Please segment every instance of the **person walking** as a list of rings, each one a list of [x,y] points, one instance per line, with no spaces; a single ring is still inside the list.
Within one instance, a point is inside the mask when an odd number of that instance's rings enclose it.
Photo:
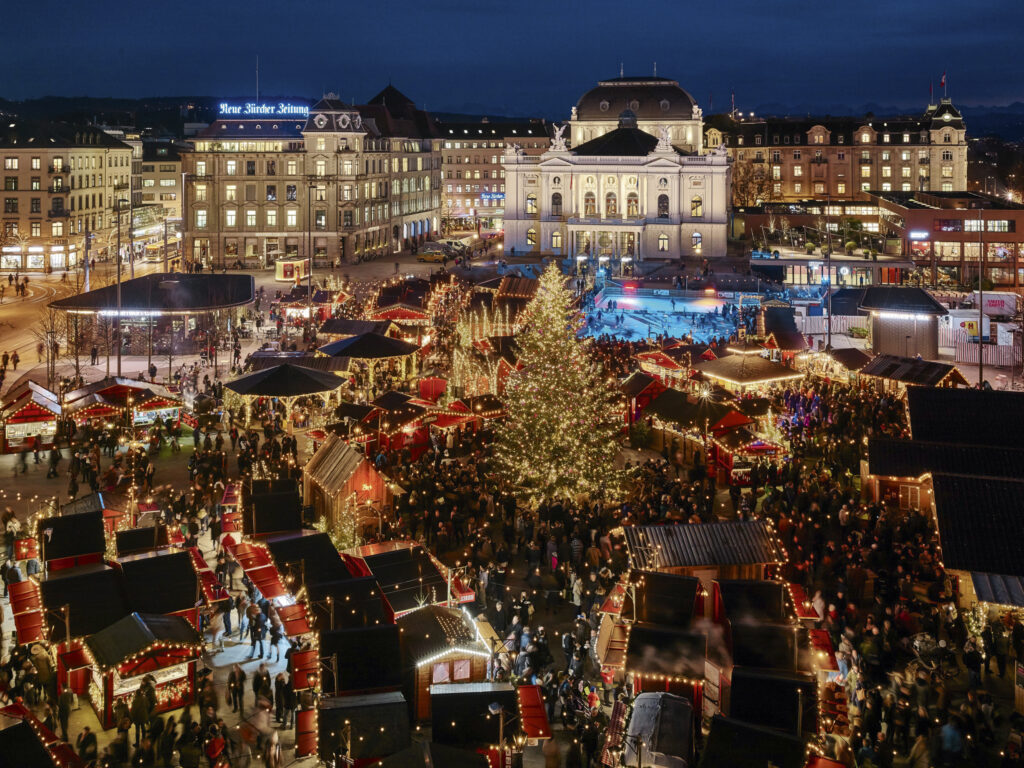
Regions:
[[[249,658],[262,657],[264,653],[264,643],[263,638],[265,631],[265,618],[262,612],[257,608],[254,615],[250,615],[249,628],[251,647]],[[259,650],[258,655],[256,649],[259,644]]]
[[[232,712],[239,712],[243,711],[244,688],[246,680],[246,675],[240,664],[235,663],[228,677],[228,690],[229,700],[232,706]]]

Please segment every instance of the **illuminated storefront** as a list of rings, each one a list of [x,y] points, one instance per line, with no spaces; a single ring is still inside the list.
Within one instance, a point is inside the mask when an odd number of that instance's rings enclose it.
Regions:
[[[78,249],[76,245],[30,245],[26,246],[14,245],[3,246],[0,250],[0,270],[9,271],[62,271],[76,268],[78,264]]]

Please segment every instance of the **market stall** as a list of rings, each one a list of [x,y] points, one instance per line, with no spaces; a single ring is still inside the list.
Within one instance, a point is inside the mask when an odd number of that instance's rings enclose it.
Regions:
[[[309,275],[310,265],[309,259],[278,259],[275,263],[275,281],[299,283]]]
[[[92,680],[89,686],[89,698],[104,728],[114,727],[114,705],[120,699],[130,705],[132,695],[147,682],[154,686],[156,697],[156,713],[169,711],[188,704],[194,698],[196,665],[202,653],[202,638],[183,617],[133,613],[86,638],[85,646],[92,663]]]
[[[46,449],[52,447],[57,430],[58,424],[63,412],[58,395],[31,381],[27,381],[10,392],[0,408],[0,414],[4,427],[4,438],[3,449],[5,453],[12,453],[39,448]]]
[[[369,525],[371,531],[380,524],[380,517],[391,507],[393,495],[389,481],[375,469],[364,453],[350,445],[336,434],[331,434],[308,462],[303,473],[303,503],[312,506],[316,517],[327,519],[332,525],[343,524],[350,526],[360,538]]]

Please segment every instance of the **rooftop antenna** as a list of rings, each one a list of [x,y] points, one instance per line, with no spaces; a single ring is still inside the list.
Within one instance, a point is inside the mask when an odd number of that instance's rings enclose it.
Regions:
[[[623,62],[620,61],[620,78],[624,77],[624,66]]]
[[[657,77],[657,65],[656,60],[653,65],[653,73],[654,77]]]

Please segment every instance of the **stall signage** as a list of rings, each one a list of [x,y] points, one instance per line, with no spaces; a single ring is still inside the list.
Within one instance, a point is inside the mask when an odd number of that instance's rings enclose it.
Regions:
[[[188,676],[188,662],[156,670],[146,673],[154,677],[156,687]],[[141,687],[145,674],[141,675],[123,678],[114,669],[113,674],[113,694],[115,698],[133,692]]]
[[[506,196],[505,193],[495,192],[484,192],[480,194],[480,200],[504,200]]]
[[[295,117],[308,117],[309,107],[305,105],[295,104],[285,102],[269,103],[246,102],[241,104],[234,104],[222,101],[219,105],[219,114],[223,116],[258,117],[290,116]]]

